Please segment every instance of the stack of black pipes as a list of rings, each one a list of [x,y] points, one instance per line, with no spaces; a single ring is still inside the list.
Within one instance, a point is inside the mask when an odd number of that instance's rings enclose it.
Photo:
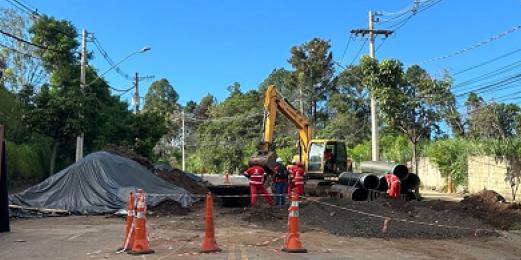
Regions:
[[[335,185],[332,187],[332,191],[342,195],[342,197],[356,201],[372,200],[378,197],[379,193],[387,192],[388,186],[385,178],[385,174],[390,173],[395,175],[401,180],[401,193],[405,195],[405,199],[416,199],[414,189],[421,183],[419,178],[415,173],[410,173],[405,165],[401,164],[397,164],[380,161],[366,161],[361,163],[361,169],[362,173],[349,172],[345,172],[339,175],[339,185]]]

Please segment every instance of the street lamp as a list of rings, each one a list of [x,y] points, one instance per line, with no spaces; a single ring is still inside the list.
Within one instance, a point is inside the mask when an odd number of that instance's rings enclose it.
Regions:
[[[146,46],[142,48],[129,54],[121,60],[108,69],[106,71],[99,75],[86,86],[88,86],[92,84],[105,75],[112,70],[117,67],[122,63],[131,57],[136,54],[143,53],[148,51],[152,49],[151,48]]]
[[[97,77],[88,84],[86,84],[85,75],[87,65],[86,58],[86,39],[85,35],[87,35],[85,29],[83,33],[84,35],[82,45],[81,69],[81,85],[82,91],[86,87],[94,83],[99,79],[109,72],[134,55],[139,53],[143,53],[152,49],[146,46],[140,49],[129,54]],[[83,156],[84,135],[82,132],[76,139],[76,161],[80,160]]]

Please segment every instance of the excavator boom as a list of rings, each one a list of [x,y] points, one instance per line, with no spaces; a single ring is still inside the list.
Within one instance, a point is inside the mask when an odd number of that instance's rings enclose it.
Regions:
[[[294,124],[298,131],[302,149],[302,154],[305,155],[309,152],[309,145],[312,135],[312,130],[306,117],[296,109],[284,98],[278,93],[274,85],[270,85],[265,93],[264,102],[264,142],[267,146],[268,150],[273,141],[273,136],[277,111],[281,112],[284,115]],[[307,160],[306,156],[302,156],[305,162]]]

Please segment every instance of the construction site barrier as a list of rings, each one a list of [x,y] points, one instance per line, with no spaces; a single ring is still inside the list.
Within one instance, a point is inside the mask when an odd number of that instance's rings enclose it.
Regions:
[[[271,243],[276,242],[284,238],[281,251],[289,253],[305,253],[308,251],[303,246],[300,236],[300,213],[299,209],[300,199],[313,203],[332,208],[343,210],[362,215],[383,220],[382,229],[382,234],[387,234],[393,221],[419,225],[423,225],[440,228],[466,230],[473,231],[474,236],[478,237],[484,232],[488,232],[500,234],[506,237],[507,233],[495,229],[468,227],[425,222],[387,216],[367,212],[333,204],[319,200],[327,197],[316,197],[300,196],[293,192],[290,197],[291,201],[288,211],[288,232],[283,237],[279,237],[247,246],[265,246]],[[125,231],[125,236],[124,245],[121,252],[127,249],[131,249],[130,253],[142,254],[155,252],[150,249],[144,216],[146,212],[145,196],[142,190],[138,190],[136,197],[129,193],[129,199],[127,225]],[[205,232],[200,251],[196,252],[177,254],[177,256],[194,256],[204,253],[213,253],[222,252],[216,241],[213,208],[213,198],[228,198],[232,197],[237,198],[251,197],[251,195],[214,195],[210,192],[204,195],[196,195],[196,197],[202,197],[206,198],[205,223]],[[260,194],[258,196],[285,196],[287,195]],[[136,231],[137,226],[141,226],[141,230]]]

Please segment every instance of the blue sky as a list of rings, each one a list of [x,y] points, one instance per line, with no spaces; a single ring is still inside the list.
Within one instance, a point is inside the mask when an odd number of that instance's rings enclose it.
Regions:
[[[167,78],[179,93],[181,101],[197,100],[209,92],[222,101],[227,95],[227,87],[236,81],[241,83],[244,90],[256,88],[274,68],[290,68],[287,62],[290,48],[316,37],[330,39],[335,60],[340,60],[352,28],[367,27],[367,14],[369,10],[394,12],[411,6],[412,0],[326,1],[297,0],[291,1],[214,1],[209,0],[177,1],[107,1],[95,0],[83,1],[61,0],[46,1],[24,0],[43,13],[71,21],[80,29],[84,28],[94,33],[113,60],[118,61],[129,53],[145,46],[153,47],[150,52],[134,56],[120,66],[127,74],[155,75],[156,79]],[[378,58],[398,58],[406,64],[411,64],[447,54],[469,46],[521,24],[521,0],[483,1],[461,0],[444,0],[431,8],[414,16],[380,47],[377,53]],[[521,47],[521,30],[487,45],[454,57],[422,65],[433,75],[440,76],[444,69],[455,72]],[[455,79],[455,84],[480,75],[520,59],[521,52],[484,67],[458,75]],[[105,77],[113,86],[121,89],[130,87],[131,83],[112,71]],[[345,66],[352,61],[362,42],[359,37],[351,41],[343,62]],[[110,67],[97,52],[92,62],[101,72]],[[502,91],[483,94],[488,99],[514,92],[517,88],[513,86]],[[141,95],[145,94],[150,82],[143,82],[140,88]],[[0,6],[9,6],[8,2],[1,0]],[[385,28],[385,24],[376,24],[377,28]],[[91,43],[88,49],[96,50]],[[365,45],[362,53],[368,53]],[[377,39],[377,47],[382,39]]]

